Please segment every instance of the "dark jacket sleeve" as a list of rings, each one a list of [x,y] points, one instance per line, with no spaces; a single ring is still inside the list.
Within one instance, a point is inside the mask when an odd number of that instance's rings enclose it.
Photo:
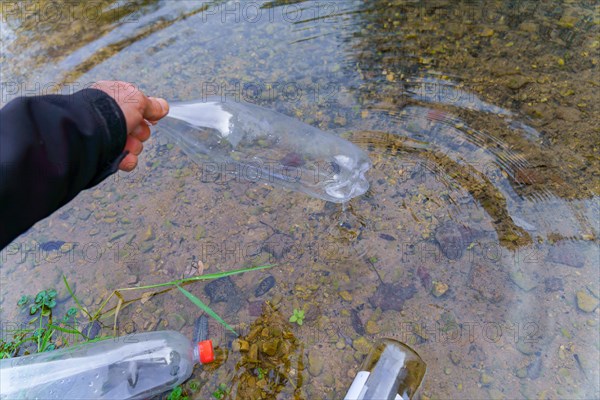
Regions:
[[[48,216],[75,197],[80,191],[94,186],[116,171],[125,145],[127,131],[125,118],[118,104],[107,93],[94,89],[86,89],[71,95],[54,95],[16,98],[0,110],[0,250],[38,221]]]

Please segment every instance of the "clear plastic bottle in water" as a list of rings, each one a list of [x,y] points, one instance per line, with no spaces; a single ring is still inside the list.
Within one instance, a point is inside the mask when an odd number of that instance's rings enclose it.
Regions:
[[[157,331],[137,334],[90,343],[86,343],[62,349],[9,359],[0,360],[0,399],[137,399],[148,398],[166,391],[183,382],[190,377],[195,364],[211,362],[214,358],[211,340],[194,343],[178,332],[172,331]]]
[[[344,400],[369,400],[373,399],[384,400],[409,400],[415,398],[426,371],[426,364],[414,350],[398,341],[390,339],[382,339],[376,343],[363,363],[346,395]]]
[[[193,160],[202,168],[203,180],[232,179],[248,182],[263,182],[281,186],[332,202],[342,203],[365,193],[370,186],[364,175],[372,164],[365,152],[350,142],[297,120],[270,110],[252,104],[210,97],[202,101],[170,104],[169,115],[160,122],[159,128],[164,132]]]

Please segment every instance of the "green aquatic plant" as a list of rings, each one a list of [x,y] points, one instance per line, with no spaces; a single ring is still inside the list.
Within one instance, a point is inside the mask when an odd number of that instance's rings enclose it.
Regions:
[[[36,295],[34,304],[30,308],[30,314],[35,315],[39,309],[42,315],[46,316],[50,314],[52,308],[56,307],[56,302],[55,298],[57,294],[56,290],[53,289],[49,290],[42,290]],[[23,297],[19,301],[21,304]]]
[[[116,332],[118,314],[122,308],[134,302],[139,301],[143,304],[152,297],[167,292],[176,288],[187,298],[198,307],[216,320],[227,329],[239,336],[236,331],[221,318],[207,305],[194,295],[182,287],[198,281],[206,281],[248,272],[271,268],[276,265],[268,264],[267,265],[257,266],[196,276],[162,283],[142,286],[130,287],[116,289],[101,302],[99,308],[95,313],[91,313],[84,307],[74,295],[65,277],[63,279],[67,289],[82,312],[87,315],[90,321],[98,320],[101,317],[107,317],[114,315],[113,331]],[[147,290],[141,296],[130,300],[125,300],[122,292],[135,291],[138,290]],[[104,311],[104,309],[113,297],[117,297],[117,304],[109,310]],[[160,289],[157,291],[147,291],[150,289]]]
[[[257,373],[259,380],[263,379],[265,376],[265,372],[267,372],[260,367],[257,368]]]
[[[56,305],[57,292],[53,289],[40,291],[35,297],[24,295],[17,301],[17,306],[21,308],[29,307],[29,314],[34,317],[26,324],[36,326],[29,328],[22,328],[13,330],[7,329],[5,337],[0,340],[0,358],[10,358],[21,355],[52,350],[56,348],[56,342],[60,339],[61,345],[68,345],[68,337],[84,338],[80,331],[75,328],[77,322],[76,317],[78,310],[72,306],[58,322],[54,323],[52,313]],[[36,345],[33,349],[31,344]]]
[[[184,392],[181,386],[179,385],[178,385],[171,391],[167,397],[167,400],[186,400],[189,398],[188,397]]]
[[[217,387],[217,388],[212,394],[212,396],[218,400],[220,400],[224,398],[227,394],[229,391],[226,385],[222,383]]]
[[[304,310],[293,309],[293,313],[291,317],[290,315],[289,322],[294,323],[294,322],[298,324],[300,327],[303,323],[303,320],[305,316],[305,314]]]

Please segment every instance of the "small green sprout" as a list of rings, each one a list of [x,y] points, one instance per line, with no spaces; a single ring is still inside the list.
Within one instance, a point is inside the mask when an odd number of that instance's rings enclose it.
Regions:
[[[212,394],[212,396],[218,400],[220,400],[224,398],[224,397],[228,392],[227,386],[225,384],[221,383],[218,387]]]
[[[78,311],[77,308],[73,307],[71,307],[62,319],[62,321],[64,324],[68,323],[72,318],[73,320]]]
[[[167,397],[167,400],[187,400],[188,398],[189,397],[184,394],[182,387],[178,385],[171,392]]]
[[[289,319],[289,322],[296,323],[301,326],[303,324],[303,320],[305,316],[304,310],[302,310],[294,309],[293,314]]]

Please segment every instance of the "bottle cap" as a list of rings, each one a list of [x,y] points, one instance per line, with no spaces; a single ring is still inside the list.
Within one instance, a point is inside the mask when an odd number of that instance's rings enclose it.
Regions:
[[[198,342],[198,349],[200,362],[203,364],[209,363],[213,361],[214,361],[214,354],[212,342],[211,340],[206,340]]]

